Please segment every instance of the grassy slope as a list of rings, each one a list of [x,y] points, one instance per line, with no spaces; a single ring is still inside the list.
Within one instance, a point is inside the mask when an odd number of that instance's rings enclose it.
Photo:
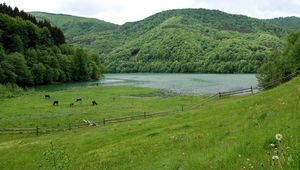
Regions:
[[[169,116],[123,123],[104,127],[79,129],[68,132],[61,132],[38,137],[17,135],[0,136],[0,169],[35,169],[38,163],[44,164],[42,154],[48,147],[51,140],[55,145],[63,148],[70,156],[73,169],[239,169],[243,167],[257,169],[270,169],[270,158],[272,154],[268,144],[275,142],[275,133],[282,133],[284,137],[282,145],[290,147],[285,152],[284,159],[280,156],[281,166],[285,169],[295,169],[300,166],[300,157],[299,153],[300,143],[300,104],[300,77],[275,89],[249,96],[232,97],[220,100],[216,100],[191,111],[180,112]],[[116,107],[109,99],[117,93],[125,100],[120,100],[121,106],[131,106],[126,98],[135,94],[144,94],[154,91],[147,89],[125,88],[102,88],[97,88],[57,92],[50,94],[68,101],[79,95],[83,95],[93,98],[104,96],[99,100],[110,109]],[[5,107],[14,107],[15,112],[26,110],[26,105],[17,104],[18,100],[32,99],[32,113],[26,113],[31,116],[40,108],[51,109],[53,113],[47,113],[49,123],[54,123],[54,116],[61,111],[61,115],[68,115],[63,110],[68,109],[63,106],[54,109],[41,98],[42,94],[36,93],[31,95],[2,101],[0,106],[2,114],[6,112]],[[121,108],[129,113],[133,108],[146,107],[156,103],[160,104],[161,109],[175,106],[179,103],[191,100],[186,97],[165,98],[157,97],[147,97],[143,98],[134,98],[132,108]],[[19,123],[18,117],[14,116],[14,112],[5,115],[7,121]],[[86,104],[82,106],[76,106],[74,113],[79,112],[77,118],[82,119],[81,107],[88,111]],[[21,124],[33,121],[29,118],[22,120]],[[99,114],[101,110],[96,109],[94,114]],[[193,97],[196,104],[199,97]],[[281,169],[277,165],[274,169]],[[137,103],[146,100],[146,103]]]

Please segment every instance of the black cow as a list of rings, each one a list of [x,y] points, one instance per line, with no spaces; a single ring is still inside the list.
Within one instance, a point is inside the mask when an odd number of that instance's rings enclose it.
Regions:
[[[45,95],[45,98],[50,98],[50,95]]]
[[[74,105],[74,103],[70,103],[70,107],[73,107]]]
[[[60,101],[54,101],[53,104],[53,106],[58,106],[59,102]]]
[[[81,101],[82,101],[82,98],[78,98],[77,97],[76,102]]]
[[[94,106],[98,104],[97,103],[94,99],[92,102],[93,107]]]

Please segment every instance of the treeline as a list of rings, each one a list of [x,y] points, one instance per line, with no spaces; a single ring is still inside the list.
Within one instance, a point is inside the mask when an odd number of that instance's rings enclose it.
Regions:
[[[292,33],[288,36],[286,40],[285,47],[282,49],[278,49],[274,51],[272,56],[268,57],[267,61],[266,63],[262,65],[258,72],[258,76],[260,86],[266,89],[274,87],[289,80],[298,75],[299,75],[300,71],[300,30]]]
[[[41,46],[35,49],[31,48],[27,50],[23,53],[17,52],[6,54],[4,48],[0,45],[0,83],[5,84],[10,83],[14,83],[23,86],[28,86],[44,84],[49,84],[53,82],[58,82],[81,81],[89,80],[98,79],[102,71],[98,55],[93,54],[89,54],[84,51],[79,49],[75,49],[67,45],[62,45],[60,46],[55,46],[49,47]]]
[[[58,27],[54,26],[53,26],[46,20],[39,20],[39,21],[33,16],[27,13],[22,10],[20,11],[16,6],[14,9],[4,3],[2,4],[1,2],[0,7],[0,13],[8,15],[12,17],[19,17],[24,20],[27,20],[41,28],[42,28],[46,27],[50,33],[50,34],[52,41],[55,45],[59,45],[65,43],[65,38],[63,33]]]
[[[43,84],[48,84],[54,82],[84,81],[87,80],[98,79],[102,71],[102,67],[99,60],[99,56],[95,54],[91,54],[82,50],[74,48],[57,39],[60,39],[59,36],[53,37],[50,30],[59,30],[56,32],[61,32],[60,30],[50,25],[48,26],[39,26],[40,22],[34,23],[35,19],[23,12],[16,9],[14,10],[4,4],[1,4],[0,23],[0,83],[5,84],[11,83],[20,85],[21,86],[29,86]],[[4,11],[7,14],[3,14]]]
[[[110,64],[108,68],[107,68],[109,72],[120,73],[126,73],[143,72],[166,73],[255,73],[256,69],[256,61],[249,61],[243,60],[239,62],[235,62],[225,61],[212,63],[206,59],[202,61],[189,62],[183,61],[167,62],[157,61],[145,63],[123,62],[120,64]]]

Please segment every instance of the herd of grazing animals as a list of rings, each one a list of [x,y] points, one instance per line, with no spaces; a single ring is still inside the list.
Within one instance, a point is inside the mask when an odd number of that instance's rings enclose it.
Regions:
[[[58,106],[59,104],[59,100],[58,102],[57,100],[53,102],[53,106]],[[96,101],[94,100],[93,99],[92,104],[93,106],[98,105]],[[82,98],[78,98],[74,101],[77,102],[81,102],[82,100]],[[71,107],[75,106],[74,102],[73,102],[68,105]],[[45,99],[50,99],[50,95],[45,95]]]
[[[91,126],[96,126],[98,125],[94,122],[87,120],[83,120],[86,125]],[[59,101],[55,100],[53,103],[53,106],[57,106],[59,105]],[[94,99],[92,102],[92,106],[94,106],[98,105],[96,101]],[[82,98],[78,98],[74,101],[77,102],[82,102]],[[75,104],[76,103],[72,102],[68,105],[71,107],[75,106]],[[50,95],[45,95],[45,99],[50,99]],[[117,98],[113,97],[113,101],[117,100],[115,99]]]

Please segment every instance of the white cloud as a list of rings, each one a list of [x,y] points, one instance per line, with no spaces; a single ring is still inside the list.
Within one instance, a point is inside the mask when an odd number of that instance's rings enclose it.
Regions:
[[[62,13],[81,16],[97,18],[115,23],[122,24],[129,21],[135,21],[143,19],[158,12],[169,9],[192,8],[201,8],[216,9],[230,13],[247,15],[252,17],[261,18],[269,18],[289,16],[300,16],[300,0],[53,0],[49,1],[37,0],[0,0],[0,1],[12,6],[16,6],[20,9],[24,9],[26,11],[39,11],[55,13]]]

